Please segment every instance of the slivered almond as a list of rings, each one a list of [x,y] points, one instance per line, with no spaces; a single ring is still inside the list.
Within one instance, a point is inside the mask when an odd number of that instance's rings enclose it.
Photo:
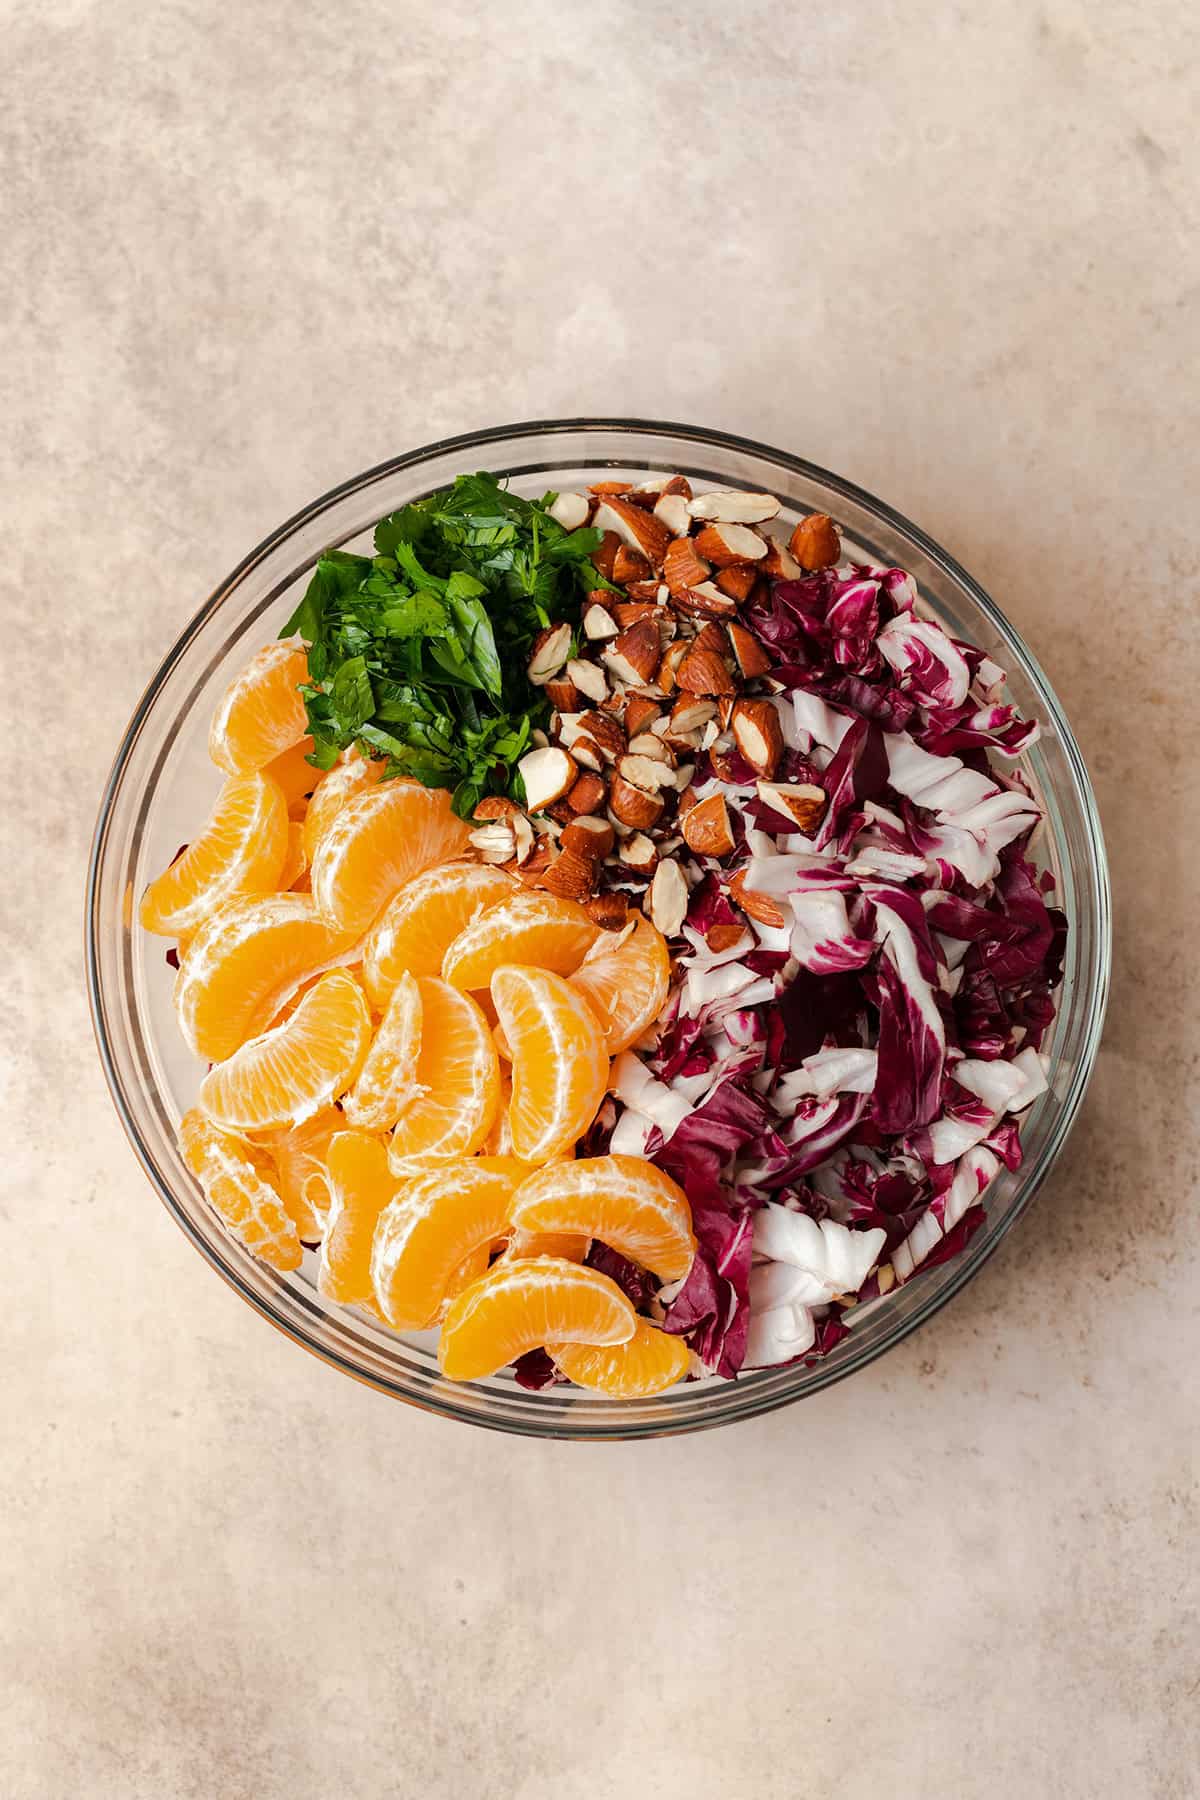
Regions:
[[[600,860],[612,852],[615,841],[615,832],[608,820],[589,815],[575,819],[563,828],[560,840],[562,848],[595,861]]]
[[[798,579],[803,572],[783,541],[769,535],[766,540],[767,544],[767,554],[759,566],[763,573],[772,579]]]
[[[596,884],[596,865],[593,859],[580,855],[569,848],[560,848],[558,855],[551,861],[541,879],[541,885],[552,894],[582,902],[589,898],[594,892]]]
[[[758,580],[754,568],[748,565],[736,565],[720,569],[715,578],[716,584],[721,591],[739,603],[744,602]]]
[[[609,610],[602,604],[593,600],[588,604],[583,616],[583,629],[586,637],[594,641],[601,641],[617,637],[620,628]]]
[[[598,772],[586,770],[577,776],[566,796],[566,802],[574,816],[594,813],[603,806],[606,794],[606,783]]]
[[[606,534],[611,532],[629,549],[644,557],[653,569],[660,570],[671,536],[666,526],[652,514],[622,498],[613,496],[602,499],[593,520],[593,526]],[[601,566],[593,555],[594,566]]]
[[[706,625],[696,636],[676,672],[676,683],[679,689],[690,694],[708,697],[735,693],[734,681],[723,653],[725,639],[717,625]]]
[[[718,793],[694,804],[687,813],[682,824],[683,837],[689,848],[698,854],[722,858],[733,850],[735,841],[730,823],[727,805],[723,795]]]
[[[767,544],[761,535],[745,526],[731,523],[714,523],[705,526],[697,534],[695,542],[698,553],[718,569],[734,565],[757,562],[767,554]]]
[[[572,681],[563,677],[556,677],[545,683],[545,691],[552,707],[560,713],[573,713],[580,710],[580,695]]]
[[[663,578],[671,594],[675,594],[705,581],[710,573],[710,566],[698,553],[693,541],[684,534],[670,542],[664,559]]]
[[[711,582],[705,581],[696,586],[683,589],[673,596],[673,604],[676,609],[692,616],[708,618],[722,618],[735,616],[738,602]]]
[[[527,752],[517,763],[524,785],[528,810],[534,812],[541,811],[566,794],[576,778],[577,768],[573,757],[565,750],[556,745]]]
[[[607,580],[612,580],[615,558],[623,540],[617,532],[597,525],[599,509],[592,525],[603,530],[602,542],[591,555],[592,566]]]
[[[660,710],[657,701],[642,695],[630,694],[627,699],[623,716],[624,727],[630,738],[649,730],[653,722],[660,718]]]
[[[625,734],[620,723],[611,713],[591,710],[580,716],[580,733],[589,737],[595,742],[607,760],[613,760],[623,752],[626,746]]]
[[[597,895],[586,903],[585,909],[592,921],[606,931],[614,932],[622,930],[626,923],[629,909],[627,900],[624,895],[611,891]]]
[[[771,779],[774,775],[785,748],[778,713],[770,699],[742,699],[734,706],[730,722],[735,742],[757,775]]]
[[[686,539],[691,527],[691,519],[686,498],[680,493],[663,493],[658,499],[653,509],[654,515],[671,532],[673,539]]]
[[[658,862],[644,908],[652,922],[666,939],[678,935],[686,916],[689,898],[687,885],[678,863],[673,858]]]
[[[613,777],[610,787],[608,805],[614,818],[641,834],[653,827],[661,816],[664,806],[663,798],[656,792],[647,791],[626,780],[619,772]]]
[[[641,871],[647,871],[653,868],[658,859],[658,851],[652,840],[642,832],[637,832],[623,842],[619,849],[619,860],[630,868]]]
[[[608,696],[608,684],[604,671],[598,664],[582,658],[575,658],[567,663],[564,673],[565,679],[570,682],[576,691],[596,705],[600,705]]]
[[[650,577],[650,564],[644,556],[622,544],[615,557],[612,579],[618,584],[623,585],[631,581],[642,581]]]
[[[764,925],[782,927],[786,922],[785,914],[773,898],[757,891],[745,889],[745,871],[741,870],[728,883],[729,898],[749,917]]]
[[[619,758],[617,765],[617,776],[625,782],[650,794],[657,794],[660,789],[672,786],[673,765],[656,756],[639,753],[635,754],[627,753]],[[659,749],[666,749],[656,738],[654,742]]]
[[[603,659],[609,670],[621,680],[636,686],[644,686],[653,682],[662,654],[658,624],[653,618],[643,618],[622,632],[603,653]]]
[[[689,504],[690,515],[695,519],[725,523],[754,524],[773,518],[780,511],[780,501],[773,495],[736,490],[714,490],[694,497]]]
[[[515,841],[515,857],[518,864],[524,863],[533,852],[535,837],[531,823],[523,812],[516,812],[511,818],[509,822]]]
[[[824,789],[812,784],[782,784],[760,779],[756,784],[759,797],[774,810],[793,821],[797,830],[807,836],[811,836],[825,809],[826,795]]]
[[[571,626],[565,622],[547,628],[539,632],[534,640],[527,671],[528,678],[533,685],[544,685],[562,670],[569,656],[572,634]]]
[[[745,626],[732,620],[727,627],[730,641],[738,667],[744,679],[749,680],[768,673],[772,666],[771,658],[765,649]]]
[[[794,528],[788,542],[788,549],[803,570],[811,572],[836,564],[840,557],[841,549],[839,533],[831,518],[826,514],[814,513],[801,520]]]
[[[576,492],[560,492],[549,509],[550,514],[566,531],[574,531],[586,524],[591,508],[591,504],[587,496]]]

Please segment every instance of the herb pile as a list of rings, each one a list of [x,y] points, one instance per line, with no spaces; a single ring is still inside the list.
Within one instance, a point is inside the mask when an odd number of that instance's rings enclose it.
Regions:
[[[549,707],[526,674],[532,640],[552,622],[577,621],[586,592],[609,585],[590,563],[602,533],[586,528],[569,532],[548,514],[554,493],[532,502],[512,494],[489,472],[459,476],[451,487],[407,506],[376,526],[374,558],[330,549],[321,557],[303,599],[280,635],[298,634],[307,642],[311,684],[303,690],[314,748],[308,760],[326,770],[350,744],[389,761],[386,774],[411,776],[429,786],[452,788],[454,812],[468,818],[484,795],[511,791],[521,800],[515,766]]]

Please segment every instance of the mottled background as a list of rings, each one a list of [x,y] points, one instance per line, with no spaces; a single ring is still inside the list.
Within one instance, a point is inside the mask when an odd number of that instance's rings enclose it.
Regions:
[[[7,1298],[0,1321],[0,1790],[6,1799],[295,1800],[337,1792],[390,1800],[908,1797],[1180,1800],[1197,1792],[1196,990],[1198,325],[1197,12],[1182,0],[799,5],[511,0],[501,6],[8,0],[0,6],[0,467],[5,721],[2,1216]],[[937,1322],[852,1382],[765,1421],[678,1442],[593,1448],[504,1440],[409,1412],[300,1355],[213,1277],[151,1195],[112,1113],[90,1039],[80,953],[84,856],[108,759],[145,680],[201,598],[265,530],[340,478],[417,442],[495,421],[593,411],[701,421],[787,446],[885,495],[949,546],[1000,599],[1052,674],[1092,766],[1115,866],[1117,986],[1085,1117],[1033,1214]]]

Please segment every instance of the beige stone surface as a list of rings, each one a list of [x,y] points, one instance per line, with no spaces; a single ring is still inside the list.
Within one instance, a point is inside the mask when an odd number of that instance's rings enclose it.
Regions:
[[[504,6],[9,0],[0,11],[0,492],[5,751],[0,1211],[7,1295],[0,1327],[0,1790],[6,1800],[301,1800],[334,1792],[398,1800],[674,1797],[1185,1800],[1198,1786],[1196,989],[1200,201],[1195,143],[1200,29],[1185,0],[636,5],[514,0]],[[404,447],[492,421],[595,411],[708,422],[791,447],[888,497],[952,548],[1002,601],[1056,682],[1093,769],[1114,862],[1117,970],[1107,1038],[1085,1116],[1036,1209],[964,1295],[891,1357],[826,1395],[757,1423],[682,1441],[594,1449],[496,1438],[409,1412],[297,1353],[212,1276],[153,1198],[116,1123],[91,1044],[79,946],[84,858],[106,763],[146,679],[198,601],[265,530],[333,482]]]

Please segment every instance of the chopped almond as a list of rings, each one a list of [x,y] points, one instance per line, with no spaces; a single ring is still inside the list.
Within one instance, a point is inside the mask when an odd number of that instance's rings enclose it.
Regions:
[[[672,596],[707,580],[711,568],[699,555],[692,540],[684,535],[670,542],[663,564],[663,578]]]
[[[648,578],[650,574],[650,565],[645,557],[623,544],[618,550],[614,562],[612,579],[621,586],[632,581],[640,581]]]
[[[653,722],[660,717],[660,708],[655,700],[642,695],[630,694],[626,702],[623,718],[624,728],[630,738],[648,730]]]
[[[572,681],[563,677],[557,677],[545,683],[545,692],[552,707],[559,713],[571,713],[579,711],[581,706],[579,693]]]
[[[593,599],[589,603],[584,612],[583,625],[585,636],[594,641],[601,641],[616,637],[620,629],[614,617],[605,605]]]
[[[687,813],[682,826],[683,835],[688,847],[698,854],[719,858],[729,854],[734,849],[734,839],[725,798],[721,793],[717,793],[694,805]]]
[[[544,685],[562,669],[569,657],[572,634],[571,626],[566,622],[541,630],[534,639],[527,671],[528,678],[533,685]]]
[[[722,568],[715,577],[716,585],[721,591],[739,603],[745,601],[758,579],[754,567],[742,564]]]
[[[721,568],[733,565],[757,562],[766,555],[767,546],[762,536],[745,526],[728,523],[714,523],[706,526],[697,534],[695,541],[698,552],[715,567]]]
[[[657,499],[653,509],[655,517],[670,531],[674,539],[687,539],[692,524],[686,497],[677,493],[665,493]]]
[[[707,618],[730,617],[737,612],[737,601],[711,582],[705,581],[693,587],[683,589],[673,597],[673,604],[678,611],[694,616]]]
[[[719,627],[709,623],[697,635],[675,673],[677,685],[682,691],[696,695],[711,696],[734,693],[735,689],[733,679],[723,653],[726,641]]]
[[[764,925],[782,927],[787,922],[785,913],[772,897],[753,890],[745,889],[745,871],[741,870],[730,879],[728,885],[729,898],[749,917]]]
[[[609,808],[615,819],[641,833],[653,827],[661,816],[664,806],[663,799],[658,792],[647,791],[626,779],[618,772],[612,779],[609,795]]]
[[[825,810],[826,794],[821,787],[811,784],[782,784],[760,779],[757,783],[757,794],[768,806],[793,822],[797,831],[811,837]]]
[[[577,769],[573,757],[565,750],[556,745],[527,752],[519,761],[518,766],[524,785],[528,810],[532,812],[542,811],[566,794],[576,779]]]
[[[626,746],[625,733],[617,719],[609,712],[597,712],[593,710],[580,715],[580,733],[590,737],[597,745],[607,760],[613,760],[623,752]]]
[[[591,506],[587,496],[576,492],[563,492],[558,494],[555,500],[549,509],[550,515],[569,533],[587,524]]]
[[[606,534],[611,532],[629,549],[644,557],[653,569],[661,570],[664,556],[671,540],[667,527],[652,514],[624,499],[614,496],[601,500],[592,524]],[[601,567],[593,555],[594,566]]]
[[[630,868],[644,872],[653,869],[658,859],[658,853],[655,844],[644,832],[638,831],[622,843],[618,853],[620,861]]]
[[[644,686],[653,682],[662,655],[660,635],[656,621],[651,618],[643,618],[622,632],[603,653],[605,664],[619,679],[636,686]]]
[[[579,774],[565,797],[573,814],[581,815],[594,813],[603,806],[606,794],[606,784],[599,772],[585,771]]]
[[[816,513],[807,516],[796,525],[789,539],[788,548],[803,570],[812,572],[838,563],[841,551],[840,540],[836,526],[828,515]]]
[[[621,537],[612,529],[604,529],[601,543],[593,553],[590,560],[594,568],[607,580],[613,580],[613,569],[617,553],[622,543]]]
[[[542,886],[548,891],[559,896],[581,902],[593,895],[596,884],[596,861],[563,847],[549,865],[542,877]]]
[[[586,903],[585,909],[592,921],[606,931],[619,931],[625,926],[628,915],[628,902],[623,894],[611,891],[597,895]]]
[[[731,621],[727,627],[730,641],[739,669],[744,679],[749,680],[768,673],[772,666],[771,656],[748,629],[739,622]]]
[[[564,827],[559,841],[562,848],[595,861],[601,860],[612,851],[615,841],[614,828],[608,820],[589,815],[575,819]]]
[[[673,858],[658,862],[644,908],[652,922],[666,939],[678,935],[686,916],[689,896],[687,885],[679,865]]]
[[[608,695],[608,683],[604,672],[600,665],[583,658],[576,658],[567,663],[564,673],[565,677],[579,694],[585,697],[595,705],[601,705]]]
[[[693,519],[726,523],[755,524],[775,517],[780,509],[780,501],[773,495],[736,490],[714,490],[694,497],[688,506]]]
[[[771,700],[765,698],[751,699],[743,698],[734,706],[730,723],[737,746],[758,775],[771,780],[783,755],[784,743],[778,713]]]

